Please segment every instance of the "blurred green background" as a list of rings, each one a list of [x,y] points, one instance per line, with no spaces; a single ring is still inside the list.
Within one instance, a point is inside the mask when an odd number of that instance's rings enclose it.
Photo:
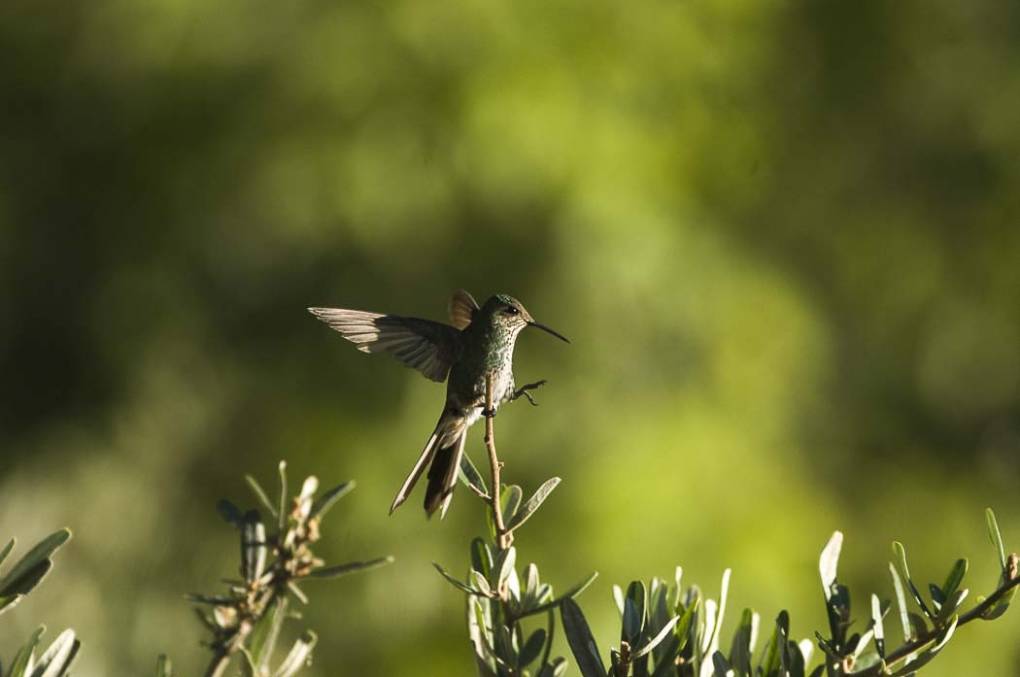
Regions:
[[[235,533],[214,514],[217,497],[251,504],[242,473],[272,482],[277,459],[328,484],[355,477],[360,488],[330,515],[321,550],[332,561],[393,553],[398,562],[387,569],[309,588],[308,624],[322,634],[312,675],[468,675],[472,671],[461,598],[429,565],[466,568],[468,541],[483,529],[479,501],[461,489],[445,522],[426,522],[415,500],[390,518],[386,507],[436,420],[444,390],[388,358],[364,356],[305,312],[307,305],[345,306],[443,319],[449,291],[512,292],[539,318],[572,338],[570,347],[537,332],[523,335],[515,362],[519,382],[548,378],[537,409],[516,403],[499,416],[497,433],[508,477],[530,490],[553,474],[565,482],[518,538],[522,561],[535,561],[561,590],[595,569],[602,575],[581,599],[604,651],[618,640],[610,583],[670,574],[677,563],[714,596],[723,567],[735,567],[730,610],[753,605],[767,620],[788,606],[796,636],[809,636],[824,620],[816,556],[834,528],[847,533],[842,568],[863,618],[867,592],[892,597],[886,569],[889,541],[904,539],[917,578],[940,581],[957,555],[972,558],[971,588],[992,589],[997,571],[981,512],[991,504],[1014,548],[1020,541],[1020,127],[1020,9],[1011,1],[791,2],[728,0],[634,3],[586,1],[302,2],[164,0],[5,0],[0,9],[0,536],[30,541],[66,524],[76,533],[45,585],[3,622],[0,653],[8,656],[38,622],[75,627],[85,642],[79,674],[144,675],[165,650],[185,676],[198,674],[205,658],[185,591],[211,591],[236,570]],[[967,627],[926,675],[1020,675],[1020,611],[998,622]],[[481,428],[468,449],[481,462]]]

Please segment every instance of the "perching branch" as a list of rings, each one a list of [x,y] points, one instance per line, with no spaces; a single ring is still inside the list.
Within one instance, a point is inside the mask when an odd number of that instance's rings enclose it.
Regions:
[[[494,420],[495,415],[492,376],[486,375],[486,406],[485,410],[486,424],[484,441],[488,451],[491,476],[491,489],[489,493],[489,500],[496,529],[498,547],[502,550],[506,550],[513,544],[513,534],[506,529],[501,506],[501,463],[498,458],[494,438]]]
[[[985,613],[997,604],[1003,597],[1020,584],[1020,576],[1014,576],[1013,578],[1005,582],[984,600],[966,613],[960,616],[956,625],[957,629],[966,624],[983,617]],[[923,648],[937,639],[938,633],[937,628],[923,636],[905,643],[890,653],[885,658],[885,665],[892,665]],[[881,662],[863,671],[854,673],[855,677],[860,676],[872,677],[884,674]]]

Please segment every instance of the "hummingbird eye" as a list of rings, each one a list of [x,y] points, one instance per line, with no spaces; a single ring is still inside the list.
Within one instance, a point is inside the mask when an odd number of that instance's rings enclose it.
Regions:
[[[518,315],[520,311],[517,308],[513,306],[508,306],[505,310],[506,313],[510,315]]]

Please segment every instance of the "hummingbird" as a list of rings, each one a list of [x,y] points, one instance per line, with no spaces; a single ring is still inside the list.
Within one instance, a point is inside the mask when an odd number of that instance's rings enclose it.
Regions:
[[[452,293],[448,308],[451,325],[418,318],[339,308],[307,308],[311,313],[366,353],[388,352],[407,366],[415,368],[431,380],[447,383],[446,401],[439,418],[418,459],[397,493],[390,508],[390,515],[407,499],[427,466],[428,470],[424,507],[429,518],[438,510],[443,519],[450,504],[465,446],[467,431],[483,415],[492,416],[501,404],[525,396],[532,405],[536,404],[529,391],[545,384],[544,380],[516,389],[512,369],[513,352],[518,335],[527,327],[538,328],[569,344],[568,339],[551,328],[536,321],[518,300],[506,294],[492,295],[481,307],[465,289]],[[491,376],[493,387],[492,411],[486,410],[486,382]]]

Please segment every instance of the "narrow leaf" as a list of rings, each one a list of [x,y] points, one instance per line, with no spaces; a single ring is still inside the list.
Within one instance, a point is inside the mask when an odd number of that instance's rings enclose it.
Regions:
[[[12,538],[0,551],[0,566],[13,549],[16,543],[16,539]]]
[[[502,514],[504,525],[509,525],[513,517],[516,513],[520,505],[523,498],[523,491],[521,487],[517,485],[511,485],[505,488],[501,494],[502,510]]]
[[[288,601],[287,596],[278,596],[259,620],[252,632],[248,647],[256,674],[267,669],[271,658],[275,650],[283,623],[287,613]]]
[[[442,566],[437,563],[433,562],[434,568],[450,583],[462,591],[472,595],[482,595],[478,591],[470,587],[470,586],[454,577],[445,570]]]
[[[546,643],[547,631],[543,628],[538,628],[529,636],[520,652],[518,662],[518,667],[523,668],[527,667],[532,662],[539,657]]]
[[[994,511],[990,508],[986,508],[986,520],[990,540],[995,547],[998,553],[1001,567],[1004,572],[1007,567],[1007,559],[1006,552],[1001,534]]]
[[[582,593],[598,576],[598,572],[593,572],[589,577],[579,583],[557,598],[532,609],[530,609],[521,614],[521,617],[529,616],[552,609],[561,604],[568,599],[572,599]]]
[[[881,603],[876,594],[871,594],[871,612],[876,648],[878,654],[881,658],[885,658],[885,651],[883,613],[881,607]]]
[[[472,491],[485,499],[489,499],[489,492],[485,481],[483,477],[471,460],[468,454],[464,453],[462,457],[458,478],[469,487]]]
[[[583,677],[607,677],[606,669],[601,659],[597,645],[581,609],[572,599],[568,598],[563,600],[560,607],[561,619],[568,642]]]
[[[946,597],[950,597],[958,589],[964,578],[968,570],[968,560],[962,558],[957,560],[951,569],[942,587],[942,592]]]
[[[317,641],[317,636],[312,630],[306,630],[303,634],[301,638],[297,640],[281,665],[274,674],[274,677],[292,677],[303,667],[308,664],[313,649]]]
[[[81,645],[80,641],[76,639],[75,634],[71,629],[65,629],[40,657],[36,663],[31,673],[32,677],[60,677],[66,674],[76,657]]]
[[[676,626],[680,619],[680,616],[673,616],[660,630],[660,631],[645,644],[634,652],[632,654],[634,659],[640,658],[650,652],[668,636]]]
[[[314,501],[309,515],[309,519],[317,517],[324,517],[335,503],[352,491],[356,487],[355,482],[352,480],[340,484],[327,491],[321,495]]]
[[[254,477],[250,475],[245,475],[245,480],[252,492],[258,500],[267,510],[272,517],[278,518],[278,507],[273,504],[268,495]]]
[[[395,560],[392,556],[387,556],[366,561],[358,561],[315,569],[308,574],[306,578],[335,578],[357,572],[369,570],[390,564]]]
[[[553,477],[542,484],[539,488],[519,509],[506,526],[509,531],[514,531],[522,525],[532,516],[561,481],[560,477]]]
[[[819,569],[826,602],[830,599],[832,595],[834,585],[837,579],[838,560],[840,556],[843,540],[843,535],[840,531],[835,531],[821,553],[819,561]]]
[[[49,558],[71,537],[71,531],[65,528],[51,534],[38,543],[22,557],[0,581],[0,596],[26,593],[39,582],[48,570],[50,566],[43,564],[49,562]]]
[[[915,601],[927,617],[933,617],[934,615],[929,609],[919,591],[910,576],[904,546],[896,540],[893,544],[894,561],[903,580],[909,588]]]

